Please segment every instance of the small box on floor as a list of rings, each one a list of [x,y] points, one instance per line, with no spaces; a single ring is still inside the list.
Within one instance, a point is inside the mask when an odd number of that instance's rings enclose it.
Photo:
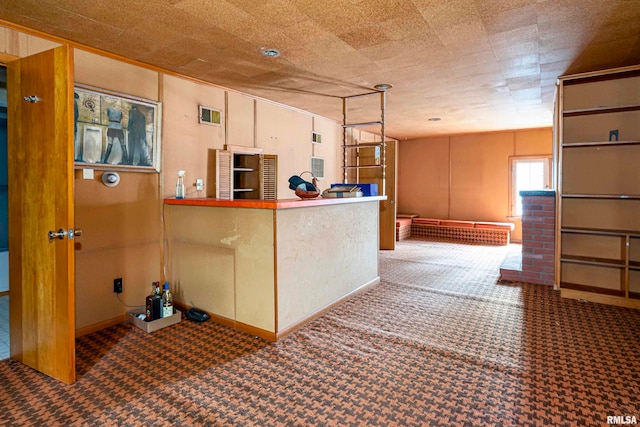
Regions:
[[[139,313],[129,312],[129,319],[134,325],[143,330],[149,333],[180,322],[182,314],[179,310],[175,310],[174,314],[171,316],[157,319],[157,320],[148,321],[138,318]]]

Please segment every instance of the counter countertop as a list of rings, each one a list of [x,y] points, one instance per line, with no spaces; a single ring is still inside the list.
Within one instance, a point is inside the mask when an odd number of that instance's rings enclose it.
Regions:
[[[551,197],[555,197],[556,193],[556,191],[552,189],[546,189],[544,190],[522,190],[519,192],[521,197],[522,196],[536,196]]]
[[[375,201],[386,200],[387,196],[370,196],[366,197],[336,198],[322,198],[302,200],[298,198],[290,199],[266,200],[249,199],[231,200],[226,200],[211,198],[188,198],[184,199],[168,198],[164,199],[164,204],[173,205],[216,207],[250,208],[257,209],[277,209],[300,208],[330,205],[335,204],[357,203]]]

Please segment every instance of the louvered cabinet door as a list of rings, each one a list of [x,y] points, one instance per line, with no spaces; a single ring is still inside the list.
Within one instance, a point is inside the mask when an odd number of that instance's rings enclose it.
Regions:
[[[260,198],[264,200],[277,200],[277,155],[260,155],[260,181],[261,185]]]
[[[207,192],[207,197],[228,200],[232,200],[233,189],[232,185],[233,177],[233,168],[232,162],[233,156],[231,151],[215,149],[209,151],[209,166]]]

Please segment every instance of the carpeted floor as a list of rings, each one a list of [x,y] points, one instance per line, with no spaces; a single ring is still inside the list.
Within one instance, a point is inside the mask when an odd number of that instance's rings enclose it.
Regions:
[[[404,240],[394,252],[381,252],[380,268],[382,284],[350,300],[278,343],[270,343],[209,322],[198,325],[187,321],[149,335],[127,324],[77,339],[78,382],[68,387],[11,360],[0,363],[0,425],[68,426],[215,425],[244,426],[544,426],[607,425],[607,416],[640,416],[640,311],[560,299],[554,290],[537,285],[495,283],[507,247],[491,247]]]

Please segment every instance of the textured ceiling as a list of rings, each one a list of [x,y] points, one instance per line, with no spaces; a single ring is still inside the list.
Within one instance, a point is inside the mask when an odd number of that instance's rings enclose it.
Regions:
[[[2,0],[1,19],[193,77],[342,121],[341,97],[366,92],[379,83],[393,84],[387,95],[387,135],[400,139],[447,134],[551,126],[555,79],[560,75],[640,63],[640,0],[215,0]],[[356,104],[351,116],[360,115],[360,108],[379,107],[376,98]],[[261,48],[276,48],[282,53],[272,59],[261,54]],[[357,120],[378,120],[378,113],[373,110],[374,117],[353,117]],[[427,120],[439,116],[440,121]]]

